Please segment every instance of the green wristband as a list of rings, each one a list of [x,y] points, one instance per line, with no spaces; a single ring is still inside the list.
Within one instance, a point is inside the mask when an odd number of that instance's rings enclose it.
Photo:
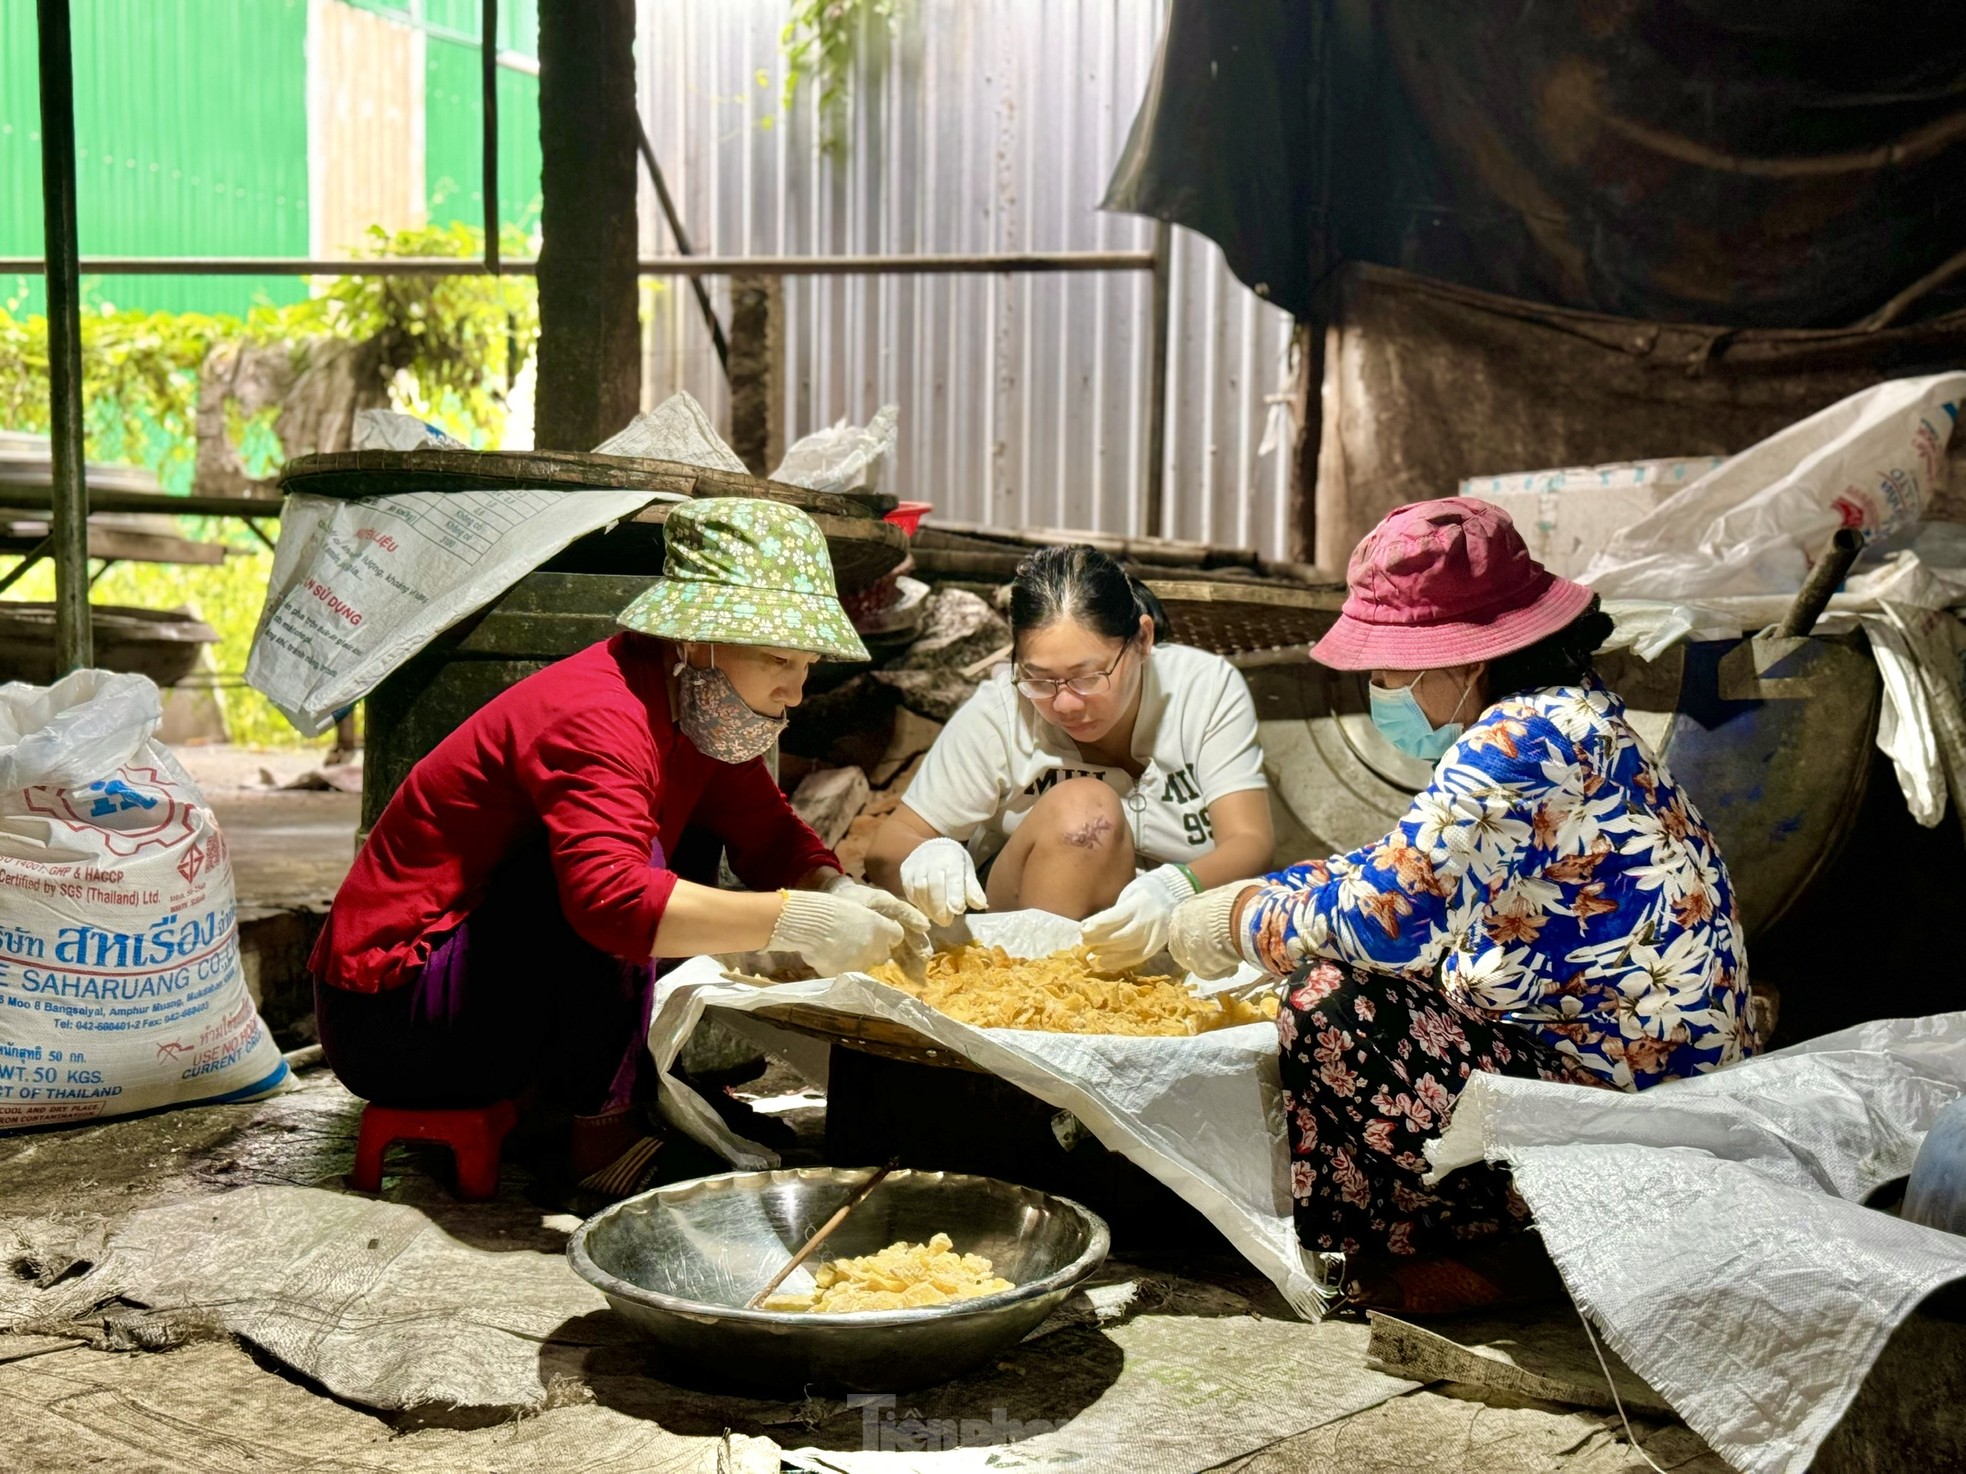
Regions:
[[[1175,862],[1175,867],[1188,881],[1196,894],[1200,894],[1204,888],[1192,868],[1186,864]]]

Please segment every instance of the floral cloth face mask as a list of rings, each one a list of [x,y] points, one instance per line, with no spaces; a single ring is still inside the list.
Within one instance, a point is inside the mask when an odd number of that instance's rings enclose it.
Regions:
[[[743,700],[725,673],[714,665],[714,653],[709,667],[694,668],[680,657],[673,673],[678,679],[677,724],[691,743],[705,755],[724,763],[741,764],[765,754],[788,725],[787,719],[760,715]]]

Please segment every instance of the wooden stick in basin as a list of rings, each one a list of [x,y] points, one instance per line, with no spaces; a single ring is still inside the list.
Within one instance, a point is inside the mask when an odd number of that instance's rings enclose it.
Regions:
[[[757,1309],[841,1224],[900,1163],[898,1157],[876,1170],[820,1228],[807,1240],[790,1260],[770,1281],[747,1301],[744,1308]]]

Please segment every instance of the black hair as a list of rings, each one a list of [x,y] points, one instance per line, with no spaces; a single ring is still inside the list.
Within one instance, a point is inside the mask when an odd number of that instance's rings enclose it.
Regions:
[[[1129,640],[1136,634],[1143,613],[1151,619],[1157,644],[1171,639],[1171,624],[1162,602],[1140,580],[1131,577],[1115,559],[1088,544],[1045,547],[1022,560],[1011,583],[1010,610],[1013,638],[1048,627],[1061,619],[1071,619],[1105,638]]]
[[[1486,676],[1488,698],[1491,702],[1529,691],[1578,684],[1585,676],[1594,674],[1593,655],[1610,636],[1615,624],[1602,610],[1595,595],[1584,613],[1559,630],[1530,645],[1490,660]]]

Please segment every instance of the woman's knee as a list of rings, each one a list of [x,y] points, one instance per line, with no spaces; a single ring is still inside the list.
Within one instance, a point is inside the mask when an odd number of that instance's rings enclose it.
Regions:
[[[1132,848],[1119,796],[1103,781],[1096,778],[1077,778],[1064,781],[1042,796],[1024,822],[1036,825],[1034,839],[1093,853],[1109,853],[1119,847]]]
[[[1336,1028],[1344,1038],[1343,1046],[1334,1054],[1330,1040],[1322,1045],[1329,1058],[1319,1063],[1339,1064],[1343,1054],[1365,1046],[1378,1035],[1378,991],[1386,981],[1385,975],[1338,961],[1318,960],[1299,968],[1286,982],[1280,1002],[1278,1025],[1287,1070],[1295,1050],[1300,1063],[1308,1063],[1322,1036]]]
[[[1288,978],[1284,990],[1284,1005],[1300,1013],[1317,1009],[1355,1015],[1357,1010],[1348,1006],[1357,998],[1365,996],[1377,986],[1385,986],[1387,975],[1340,961],[1321,959],[1302,966]]]

